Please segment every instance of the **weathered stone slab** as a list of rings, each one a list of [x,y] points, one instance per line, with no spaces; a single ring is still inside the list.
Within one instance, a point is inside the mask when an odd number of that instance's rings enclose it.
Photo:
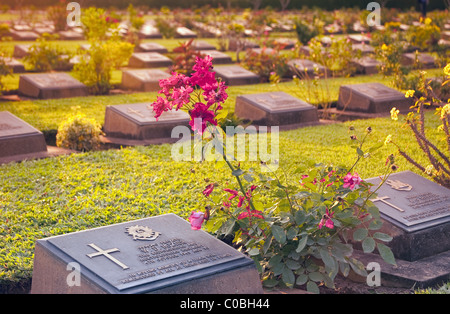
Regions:
[[[431,55],[424,53],[419,53],[417,56],[417,60],[421,68],[434,68],[435,66],[435,59]],[[402,55],[402,61],[401,61],[403,65],[410,66],[414,65],[416,58],[416,53],[406,53]]]
[[[228,64],[233,63],[232,59],[228,54],[215,50],[206,50],[201,52],[204,55],[208,55],[212,57],[212,62],[214,65],[221,64]]]
[[[147,23],[143,25],[143,26],[139,32],[138,35],[140,38],[145,38],[149,39],[152,38],[154,39],[158,38],[162,38],[162,36],[158,28],[151,24]]]
[[[125,89],[132,90],[147,92],[154,91],[159,91],[160,87],[159,84],[159,80],[164,79],[170,77],[170,74],[161,70],[157,69],[138,69],[134,70],[126,70],[122,71],[122,80],[121,87]]]
[[[18,44],[14,46],[14,48],[13,57],[18,58],[22,58],[29,54],[29,50],[32,45],[30,44]]]
[[[355,59],[351,62],[356,66],[357,72],[357,73],[369,75],[372,74],[377,74],[378,72],[378,67],[382,64],[377,60],[368,56],[363,56],[363,57],[359,59]]]
[[[42,133],[21,119],[7,111],[0,111],[0,158],[18,155],[33,154],[40,154],[48,152],[44,136]]]
[[[196,38],[197,36],[197,34],[193,31],[185,27],[177,27],[176,30],[176,37],[179,38]]]
[[[361,51],[362,56],[363,55],[367,54],[371,54],[375,53],[375,49],[371,46],[367,44],[363,43],[359,44],[352,44],[352,49],[357,51]]]
[[[369,44],[371,40],[368,36],[360,34],[349,34],[348,37],[352,43],[359,44],[363,44],[361,43],[368,44]]]
[[[199,40],[194,40],[192,43],[192,47],[196,50],[206,51],[209,50],[216,50],[216,47],[213,45],[205,41]]]
[[[252,49],[261,47],[256,43],[249,40],[245,40],[243,44],[243,47],[241,47],[241,51],[243,51],[247,49]],[[236,51],[238,46],[238,42],[236,40],[230,39],[229,38],[228,46],[228,50],[231,51]]]
[[[233,85],[240,85],[255,84],[259,83],[260,79],[258,75],[237,65],[231,65],[227,66],[219,66],[214,68],[216,75],[224,80],[226,84],[230,86]]]
[[[140,43],[140,44],[136,46],[135,51],[140,52],[154,52],[158,53],[163,54],[168,52],[167,48],[159,44],[151,42],[146,42],[144,43]]]
[[[14,40],[21,41],[33,41],[40,37],[39,36],[38,34],[32,31],[17,31],[11,30],[10,32],[11,36]]]
[[[146,145],[146,141],[162,139],[170,141],[173,128],[180,125],[189,126],[190,116],[185,112],[180,110],[165,112],[160,116],[158,122],[154,117],[154,113],[149,103],[139,103],[135,104],[128,104],[108,106],[106,107],[104,128],[107,138],[111,139],[111,143],[128,143],[120,140],[134,140],[129,145]]]
[[[129,62],[129,67],[140,68],[154,68],[167,67],[172,65],[173,61],[169,58],[159,53],[153,52],[136,52],[131,55]]]
[[[84,34],[73,30],[68,30],[66,31],[62,31],[58,32],[58,34],[62,40],[83,40],[84,38]]]
[[[413,104],[411,98],[406,98],[404,94],[394,89],[388,87],[380,83],[361,83],[363,84],[341,85],[340,88],[337,109],[342,110],[369,113],[389,113],[393,106],[403,112],[407,112],[412,104]]]
[[[319,123],[317,108],[295,97],[283,92],[270,92],[268,93],[264,93],[244,95],[236,97],[235,114],[240,118],[251,121],[257,125],[275,126],[297,124],[308,124]]]
[[[11,68],[13,73],[24,73],[25,71],[24,64],[19,61],[13,58],[5,58],[4,60],[6,65]]]
[[[251,294],[263,292],[253,260],[224,243],[201,230],[192,230],[188,222],[173,214],[157,216],[44,239],[36,241],[32,286],[31,293],[100,293],[123,294],[164,293],[176,294],[180,293],[197,294],[246,293]],[[70,285],[68,267],[79,267],[80,285]]]
[[[290,75],[297,75],[300,79],[307,78],[311,79],[316,76],[323,77],[328,74],[328,69],[322,65],[306,59],[296,59],[288,61],[289,70]]]
[[[56,72],[54,73],[30,74],[24,74],[20,76],[19,83],[19,92],[23,95],[31,97],[43,99],[87,96],[88,92],[87,87],[83,84],[68,74],[60,72]]]
[[[377,192],[377,197],[372,200],[379,209],[383,225],[379,231],[390,235],[394,239],[386,243],[391,249],[396,259],[396,266],[385,263],[378,254],[354,251],[354,255],[366,265],[370,262],[375,262],[380,265],[381,275],[381,285],[386,286],[425,288],[446,282],[450,275],[449,263],[450,259],[450,190],[410,171],[405,171],[389,175],[389,179]],[[380,184],[382,178],[376,177],[364,181],[374,184],[373,190]]]

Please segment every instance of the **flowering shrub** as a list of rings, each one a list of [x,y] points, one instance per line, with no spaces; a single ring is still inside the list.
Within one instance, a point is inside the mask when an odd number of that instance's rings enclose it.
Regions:
[[[0,95],[3,88],[2,77],[7,76],[12,76],[12,71],[11,67],[6,64],[6,59],[7,57],[5,52],[1,49],[0,50]]]
[[[102,133],[100,125],[94,120],[88,118],[81,114],[77,114],[70,117],[65,121],[64,121],[58,126],[58,130],[56,138],[56,143],[58,147],[62,147],[79,151],[91,151],[99,148],[100,144],[100,136]]]
[[[414,97],[416,101],[414,107],[415,111],[409,113],[405,118],[406,123],[410,128],[419,146],[429,161],[429,165],[423,165],[415,160],[403,149],[392,140],[392,135],[388,135],[385,144],[391,143],[397,147],[399,154],[424,173],[440,184],[450,188],[450,98],[446,102],[439,99],[430,85],[430,81],[425,78],[425,72],[421,72],[421,78],[417,93],[421,96],[415,96],[416,90],[407,90],[405,97]],[[427,138],[425,131],[425,107],[430,106],[431,102],[437,104],[436,114],[440,117],[441,123],[438,129],[444,134],[443,141],[447,147],[444,149],[433,143]],[[450,63],[444,69],[445,79],[441,86],[444,86],[450,83]],[[391,118],[398,121],[398,115],[399,111],[394,107],[391,111]]]
[[[31,45],[28,56],[27,54],[24,59],[28,62],[35,71],[40,71],[45,72],[54,70],[59,71],[66,71],[71,69],[70,58],[71,60],[72,55],[71,53],[57,46],[52,45],[47,39],[50,36],[42,36],[41,38],[37,39],[35,44]]]
[[[377,231],[381,226],[379,211],[370,199],[375,198],[377,188],[363,181],[354,170],[359,161],[370,156],[379,146],[363,151],[363,145],[367,136],[372,132],[369,127],[363,136],[352,134],[351,138],[357,153],[357,159],[350,169],[319,164],[307,169],[295,169],[290,178],[285,172],[283,180],[270,164],[260,164],[270,172],[258,173],[252,168],[246,170],[230,156],[221,151],[222,157],[236,181],[235,186],[229,182],[209,183],[202,192],[211,204],[203,211],[193,211],[189,218],[193,230],[198,230],[206,221],[206,230],[219,236],[232,236],[234,244],[241,246],[255,261],[266,286],[284,285],[291,287],[305,284],[309,291],[318,292],[318,283],[322,282],[329,287],[334,287],[334,279],[338,272],[348,275],[351,269],[362,275],[366,274],[364,265],[352,256],[353,248],[352,242],[361,242],[364,252],[372,252],[376,249],[387,262],[396,264],[391,250],[383,243],[391,240],[390,236]],[[223,117],[222,105],[227,98],[225,85],[215,79],[210,57],[197,58],[191,78],[174,72],[171,78],[160,80],[160,96],[151,105],[157,118],[165,111],[187,109],[191,118],[190,125],[195,132],[224,147],[222,131],[216,127],[219,119]],[[389,159],[386,173],[383,178],[384,183],[392,169],[394,159]]]
[[[408,30],[406,35],[408,42],[422,50],[433,50],[437,45],[441,35],[440,28],[435,24],[434,24],[430,18],[424,18],[426,19],[421,19],[421,23],[417,25],[412,25]]]
[[[283,77],[288,71],[287,58],[279,53],[278,47],[270,48],[263,47],[259,52],[249,49],[247,50],[246,55],[242,63],[244,67],[257,74],[260,76],[261,81],[268,82],[271,75],[276,75],[279,77]]]
[[[173,49],[173,52],[176,54],[172,57],[173,63],[172,70],[186,75],[190,75],[196,62],[196,58],[202,56],[201,50],[196,50],[192,47],[193,39],[190,40],[183,43],[179,46]]]

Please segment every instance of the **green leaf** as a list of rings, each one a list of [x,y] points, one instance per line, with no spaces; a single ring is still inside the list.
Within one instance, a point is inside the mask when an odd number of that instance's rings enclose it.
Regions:
[[[334,269],[336,266],[335,260],[334,259],[330,254],[327,249],[323,248],[321,248],[320,250],[319,248],[319,253],[323,262],[324,262],[325,266],[326,266],[331,269]]]
[[[377,243],[377,248],[380,255],[383,259],[386,262],[392,265],[396,265],[395,258],[390,248],[382,243]]]
[[[254,179],[251,175],[247,173],[246,175],[245,173],[243,177],[247,182],[251,182],[255,180]]]
[[[244,172],[242,169],[236,169],[232,171],[232,175],[237,177],[242,175]]]
[[[288,259],[286,262],[286,266],[290,269],[292,270],[296,270],[300,268],[301,266],[302,265],[298,262],[292,259]]]
[[[356,241],[361,241],[367,237],[368,233],[368,229],[362,228],[358,229],[353,233],[353,239]]]
[[[285,267],[282,273],[282,278],[283,282],[287,284],[288,285],[294,285],[295,281],[295,276],[292,270],[287,267]]]
[[[377,239],[385,242],[389,242],[393,239],[392,236],[389,235],[384,233],[378,232],[377,232],[373,234],[373,237]]]
[[[358,146],[356,150],[358,152],[356,153],[360,156],[363,156],[364,154],[364,153]]]
[[[369,225],[369,229],[372,230],[377,230],[381,228],[383,223],[382,222],[380,219],[375,219],[371,221]]]
[[[308,274],[309,279],[315,282],[319,282],[323,280],[323,276],[322,273],[318,272],[312,272]]]
[[[298,225],[300,226],[301,225],[306,221],[306,216],[304,212],[300,210],[299,210],[295,212],[294,217],[297,224]]]
[[[295,238],[297,235],[297,229],[294,227],[292,227],[288,229],[286,234],[287,238],[287,239],[291,240]]]
[[[372,253],[375,248],[376,244],[373,238],[369,237],[368,237],[363,240],[362,245],[363,251],[366,253]]]
[[[251,256],[254,256],[259,254],[259,250],[258,248],[254,248],[249,251],[248,250],[248,254]]]
[[[311,293],[318,294],[320,293],[319,289],[316,283],[312,281],[309,281],[307,284],[307,291]]]
[[[272,228],[272,233],[274,237],[280,244],[284,244],[286,241],[286,236],[285,232],[283,228],[277,225],[273,225]]]
[[[295,251],[298,253],[300,253],[305,247],[307,243],[308,237],[306,234],[305,236],[300,239],[297,249]]]
[[[306,283],[308,279],[308,276],[305,274],[301,274],[297,277],[296,284],[298,285],[302,285]]]
[[[270,278],[263,281],[263,286],[268,288],[272,288],[278,285],[278,280],[277,280],[273,278]]]

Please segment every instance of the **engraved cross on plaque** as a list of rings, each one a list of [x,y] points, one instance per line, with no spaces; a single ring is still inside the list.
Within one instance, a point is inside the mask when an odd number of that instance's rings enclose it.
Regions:
[[[127,112],[130,113],[135,114],[143,118],[145,118],[145,115],[142,114],[141,111],[137,110],[134,109],[129,107],[128,109],[127,107]]]
[[[380,201],[389,206],[401,212],[404,212],[404,210],[391,203],[390,203],[385,200],[390,198],[387,196],[381,196],[383,197],[378,197],[372,200],[372,202]]]
[[[104,250],[95,245],[96,244],[91,243],[87,245],[89,246],[98,251],[98,252],[87,254],[88,257],[91,258],[103,255],[104,256],[111,260],[113,262],[120,266],[124,270],[129,269],[129,267],[118,260],[108,253],[119,252],[119,249],[115,248]]]

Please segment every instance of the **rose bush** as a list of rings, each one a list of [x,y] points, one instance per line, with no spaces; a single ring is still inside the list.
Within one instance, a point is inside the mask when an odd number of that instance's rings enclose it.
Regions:
[[[226,164],[235,180],[235,184],[228,182],[209,183],[202,192],[210,204],[202,211],[193,211],[189,218],[193,230],[199,230],[203,225],[207,231],[220,237],[231,236],[234,244],[254,259],[265,286],[282,285],[286,286],[305,285],[309,291],[318,292],[318,285],[322,282],[329,287],[334,287],[334,279],[339,272],[347,277],[351,269],[361,275],[366,275],[365,266],[352,256],[354,243],[359,241],[364,252],[373,252],[376,248],[387,263],[396,264],[390,248],[383,243],[391,240],[390,236],[377,231],[381,227],[380,212],[371,200],[376,196],[377,188],[362,180],[354,170],[358,162],[369,157],[380,145],[364,150],[364,143],[372,128],[367,128],[362,136],[352,129],[351,141],[356,151],[356,162],[350,167],[316,164],[307,169],[297,168],[288,173],[278,168],[276,164],[260,164],[266,171],[256,172],[255,167],[246,169],[232,156],[225,154],[223,132],[216,124],[225,116],[221,107],[227,98],[226,86],[215,78],[211,57],[198,58],[190,76],[174,73],[171,78],[160,80],[161,94],[151,105],[157,119],[164,111],[186,109],[190,115],[192,128],[196,134],[202,134],[205,141],[212,141],[222,156],[221,162]],[[394,168],[394,158],[389,158],[386,164],[386,172],[383,176],[383,183]]]

